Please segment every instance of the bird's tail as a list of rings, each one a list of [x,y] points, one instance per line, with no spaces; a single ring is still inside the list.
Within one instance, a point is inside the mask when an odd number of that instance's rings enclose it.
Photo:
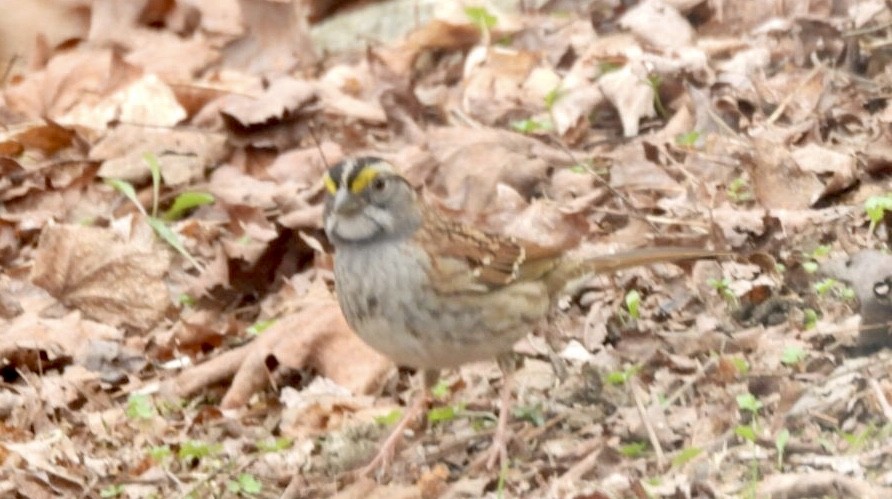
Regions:
[[[549,277],[549,288],[555,292],[559,292],[569,282],[589,274],[614,272],[629,268],[660,263],[669,263],[689,260],[710,259],[731,256],[736,253],[729,251],[711,250],[696,248],[668,247],[653,247],[651,248],[635,249],[611,254],[579,259],[558,266]]]

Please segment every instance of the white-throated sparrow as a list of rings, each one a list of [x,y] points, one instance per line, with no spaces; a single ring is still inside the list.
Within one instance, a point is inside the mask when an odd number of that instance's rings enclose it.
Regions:
[[[532,330],[546,315],[567,282],[589,273],[614,270],[651,263],[716,256],[722,253],[699,249],[655,248],[585,259],[566,256],[562,252],[487,233],[445,218],[418,199],[414,189],[384,160],[368,157],[346,160],[330,168],[323,179],[328,195],[324,211],[324,230],[336,250],[334,270],[338,300],[348,323],[364,341],[399,365],[422,369],[425,393],[413,404],[366,470],[388,462],[408,422],[417,415],[440,370],[475,361],[498,359],[504,370],[514,343]],[[502,389],[502,405],[489,465],[504,454],[510,389],[507,376]]]

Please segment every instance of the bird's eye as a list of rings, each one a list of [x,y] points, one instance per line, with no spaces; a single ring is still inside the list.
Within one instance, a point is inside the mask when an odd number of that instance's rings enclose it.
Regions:
[[[385,180],[380,178],[376,178],[372,183],[372,188],[376,191],[383,191],[386,185],[386,181]]]

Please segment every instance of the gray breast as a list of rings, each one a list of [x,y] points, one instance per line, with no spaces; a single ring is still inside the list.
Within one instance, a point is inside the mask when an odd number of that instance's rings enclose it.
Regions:
[[[335,274],[338,297],[349,324],[364,341],[400,365],[427,369],[453,367],[476,360],[490,359],[507,350],[535,324],[547,311],[544,288],[539,283],[528,283],[494,295],[441,295],[433,292],[428,283],[429,259],[423,251],[406,243],[386,242],[372,246],[339,248],[335,258]],[[528,309],[523,313],[510,314],[505,306],[531,297]]]

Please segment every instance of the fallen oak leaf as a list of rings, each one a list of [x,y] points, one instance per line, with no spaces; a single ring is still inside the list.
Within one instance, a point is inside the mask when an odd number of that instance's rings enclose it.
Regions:
[[[220,382],[232,375],[233,381],[221,403],[222,408],[232,408],[244,405],[252,395],[266,386],[270,379],[269,365],[282,365],[295,370],[311,367],[321,375],[358,394],[366,394],[375,390],[392,366],[390,361],[373,350],[353,334],[346,322],[335,299],[321,281],[317,281],[305,297],[303,309],[280,318],[254,341],[180,373],[173,382],[173,393],[184,398],[206,386]]]

